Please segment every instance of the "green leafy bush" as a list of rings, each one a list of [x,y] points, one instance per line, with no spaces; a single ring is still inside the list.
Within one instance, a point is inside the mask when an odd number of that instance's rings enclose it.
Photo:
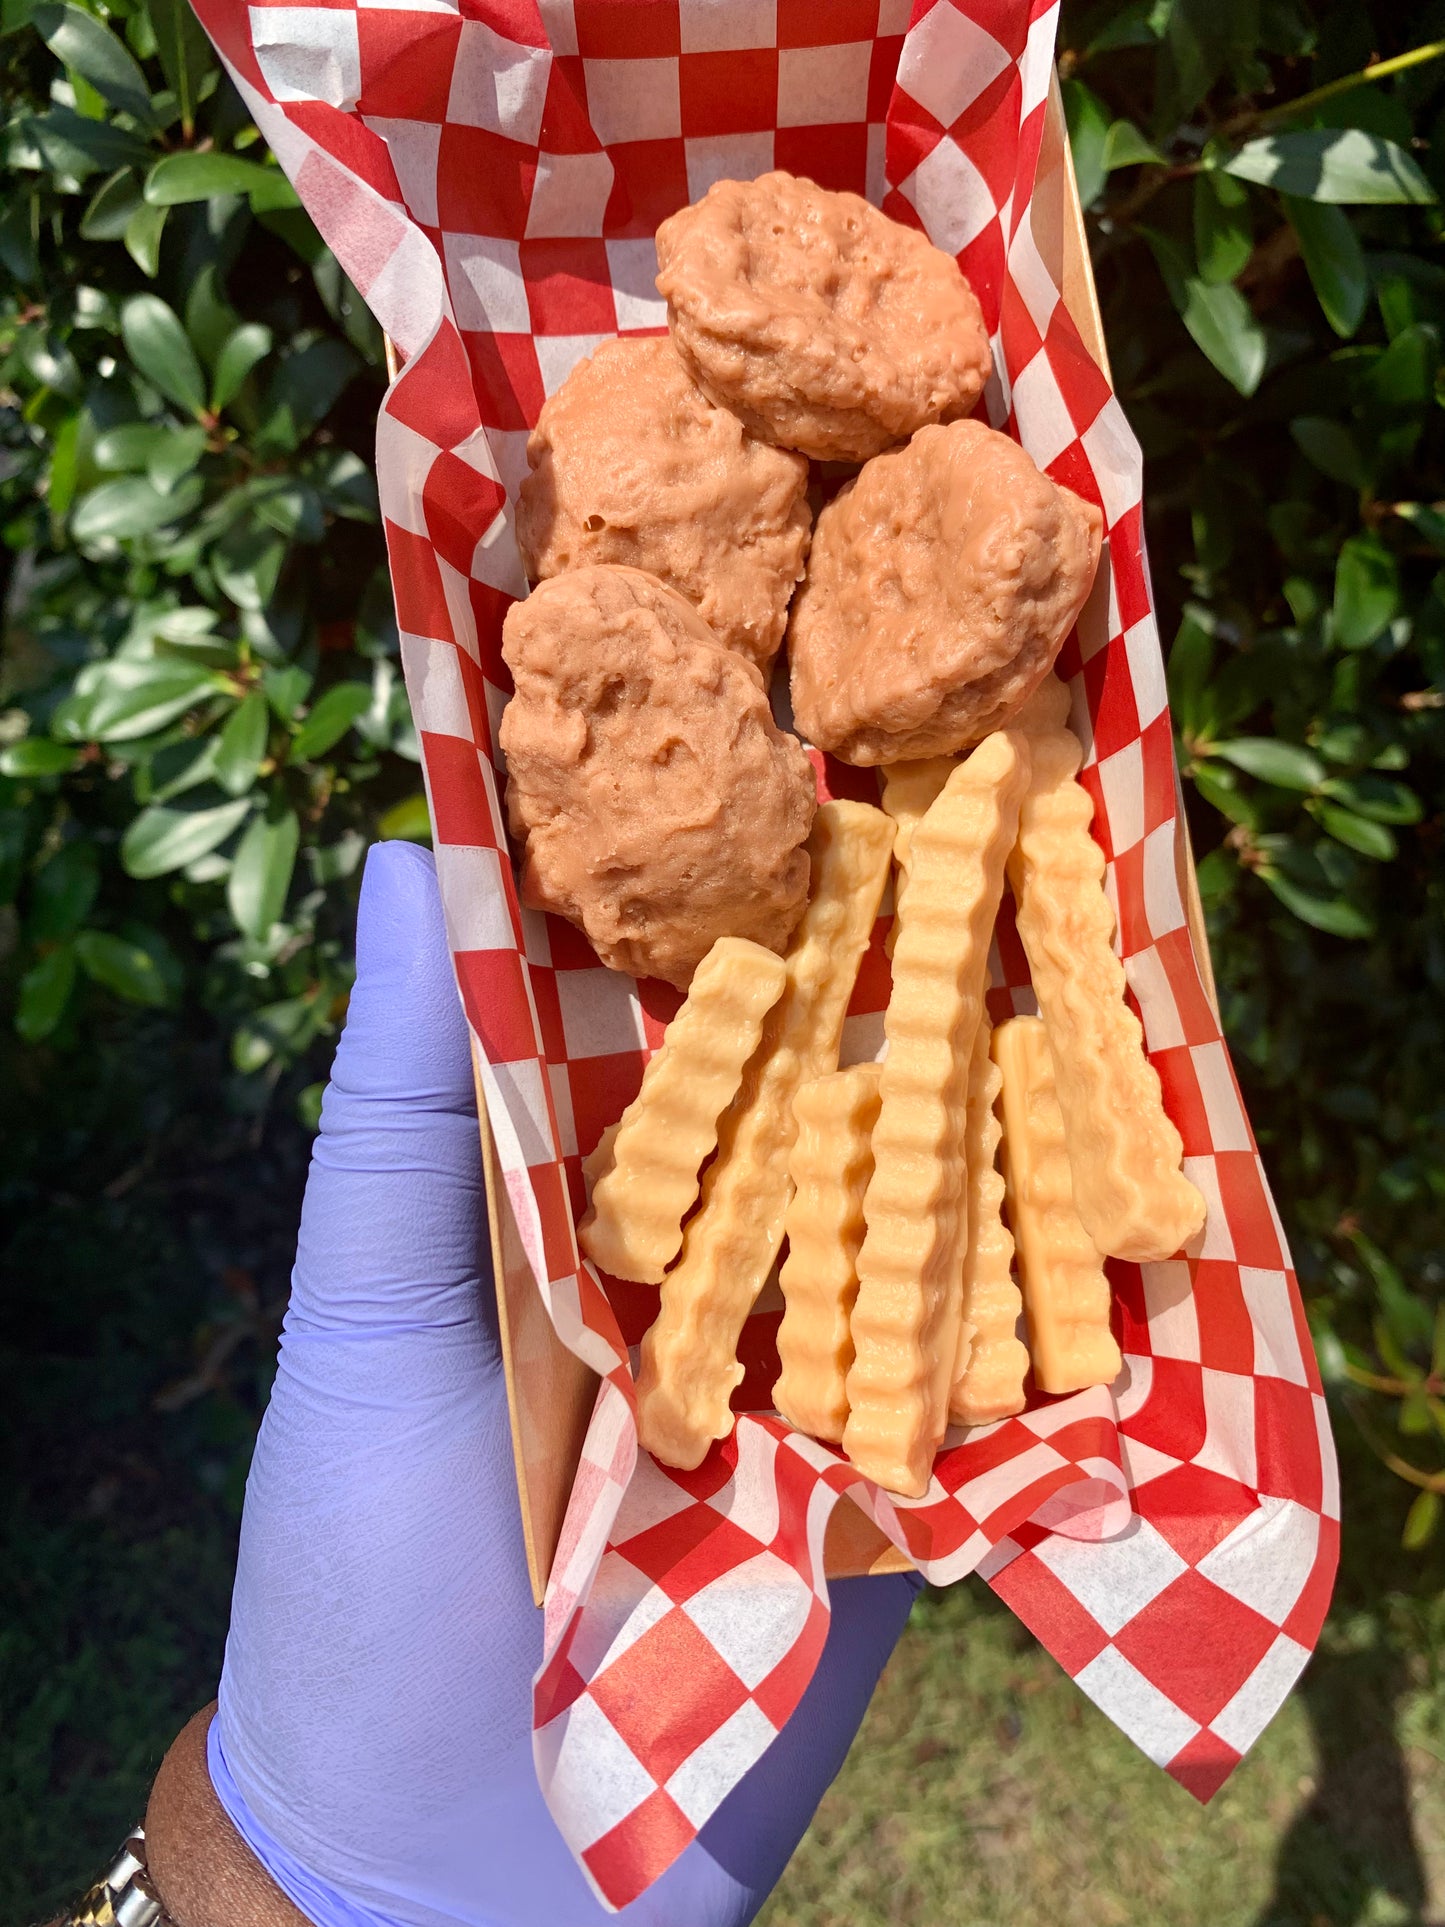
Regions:
[[[1440,191],[1444,190],[1442,10],[1238,0],[1073,8],[1064,26],[1064,89],[1117,385],[1145,447],[1151,546],[1169,656],[1170,693],[1228,1033],[1306,1287],[1323,1366],[1383,1457],[1418,1489],[1405,1537],[1419,1544],[1435,1527],[1445,1454],[1445,1253],[1445,881],[1440,864],[1445,748],[1445,452],[1441,418],[1445,288]]]
[[[0,513],[10,560],[0,730],[0,899],[17,906],[15,1023],[24,1040],[74,1048],[97,1002],[198,1003],[229,1028],[236,1070],[273,1077],[337,1022],[349,984],[352,893],[363,849],[379,827],[424,835],[415,742],[400,676],[369,453],[383,369],[381,335],[258,138],[185,0],[86,8],[67,3],[33,6],[0,42],[9,117],[2,137],[11,186],[0,228],[6,287],[0,303]]]
[[[1149,462],[1149,532],[1188,802],[1231,1040],[1305,1281],[1326,1370],[1383,1456],[1418,1488],[1406,1535],[1419,1543],[1433,1527],[1445,1460],[1445,886],[1440,866],[1445,740],[1445,457],[1440,418],[1445,289],[1441,209],[1445,10],[1332,0],[1111,0],[1064,8],[1060,69],[1117,384]],[[260,1095],[337,1023],[348,987],[355,878],[372,835],[426,833],[367,462],[382,373],[379,335],[221,77],[184,0],[6,1],[0,51],[10,192],[0,217],[0,512],[10,566],[0,707],[0,881],[16,1027],[40,1054],[76,1050],[112,1005],[167,1006],[228,1032],[235,1071]]]

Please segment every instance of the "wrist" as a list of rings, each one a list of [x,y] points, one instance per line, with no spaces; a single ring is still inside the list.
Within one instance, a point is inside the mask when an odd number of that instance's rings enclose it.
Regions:
[[[175,1927],[311,1927],[307,1917],[277,1884],[233,1824],[214,1789],[208,1767],[207,1741],[215,1710],[214,1702],[195,1716],[171,1745],[153,1785],[145,1817],[146,1859],[150,1884]]]

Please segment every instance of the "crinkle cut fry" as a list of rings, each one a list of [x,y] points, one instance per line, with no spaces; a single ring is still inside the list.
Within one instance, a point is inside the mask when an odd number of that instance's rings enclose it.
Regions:
[[[963,1167],[969,1064],[984,1001],[988,950],[1029,767],[1028,741],[1015,731],[989,736],[951,775],[944,791],[913,835],[912,866],[893,966],[893,991],[886,1015],[880,1114],[873,1138],[875,1169],[865,1199],[866,1234],[858,1259],[859,1289],[852,1320],[855,1357],[847,1382],[849,1414],[842,1443],[853,1464],[887,1490],[918,1497],[927,1488],[933,1458],[946,1426],[958,1339],[967,1212]]]
[[[860,803],[836,800],[820,807],[808,845],[813,867],[810,901],[786,955],[787,981],[734,1101],[719,1123],[717,1156],[703,1178],[701,1203],[686,1227],[680,1259],[662,1281],[659,1315],[643,1340],[638,1381],[639,1430],[642,1444],[664,1463],[687,1469],[700,1463],[713,1441],[731,1431],[730,1397],[744,1373],[735,1356],[741,1328],[778,1255],[791,1188],[786,1165],[796,1129],[792,1106],[800,1084],[835,1068],[843,1020],[887,877],[895,826],[881,811]]]
[[[1163,1107],[1160,1079],[1144,1053],[1142,1027],[1125,1000],[1125,972],[1112,946],[1116,917],[1104,890],[1104,855],[1090,833],[1093,802],[1076,778],[1083,750],[1071,731],[1062,729],[1032,736],[1033,774],[1021,813],[1018,841],[1008,867],[1017,906],[1017,922],[1054,1060],[1078,1210],[1097,1248],[1105,1254],[1137,1261],[1167,1259],[1202,1227],[1206,1205],[1199,1191],[1181,1174],[1182,1139]]]
[[[881,1065],[867,1062],[811,1081],[801,1087],[793,1104],[798,1130],[788,1163],[793,1192],[784,1223],[789,1248],[778,1278],[785,1306],[776,1341],[782,1369],[773,1391],[776,1408],[791,1424],[819,1439],[840,1442],[847,1414],[846,1375],[854,1355],[849,1320],[857,1288],[856,1258],[864,1232],[863,1199],[873,1168],[871,1135],[879,1110]]]
[[[909,869],[912,836],[916,827],[941,792],[958,761],[955,757],[938,757],[888,765],[880,771],[883,809],[897,824],[894,847],[894,919],[885,939],[886,955],[893,956],[898,934],[898,917]]]
[[[1114,1381],[1121,1364],[1119,1348],[1110,1328],[1111,1294],[1102,1259],[1077,1212],[1055,1079],[1055,1066],[1043,1022],[1034,1016],[1010,1019],[993,1033],[992,1052],[1002,1075],[1003,1137],[1008,1206],[1016,1244],[1035,1379],[1041,1390],[1058,1395]]]
[[[612,1276],[642,1283],[659,1283],[682,1242],[682,1223],[697,1195],[699,1171],[716,1144],[718,1119],[737,1092],[746,1065],[758,1043],[766,1015],[782,993],[787,971],[782,957],[747,939],[719,938],[698,967],[684,1003],[667,1028],[661,1046],[646,1067],[641,1088],[619,1122],[605,1167],[594,1179],[590,1207],[579,1228],[579,1243]]]
[[[969,1068],[965,1151],[969,1233],[963,1262],[962,1319],[950,1401],[950,1420],[968,1425],[991,1422],[1023,1410],[1029,1355],[1016,1333],[1022,1300],[1012,1274],[1014,1240],[1002,1216],[1006,1182],[996,1163],[1002,1130],[996,1107],[1002,1080],[990,1052],[992,1029],[985,1009],[980,1021]]]

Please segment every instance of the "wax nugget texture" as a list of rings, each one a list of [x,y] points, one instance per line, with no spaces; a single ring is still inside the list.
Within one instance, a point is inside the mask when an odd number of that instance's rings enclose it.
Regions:
[[[818,515],[805,581],[794,599],[788,635],[794,717],[811,742],[855,764],[882,764],[954,754],[1010,721],[1050,669],[1091,588],[1099,558],[1102,522],[1099,510],[1042,474],[1017,443],[974,420],[921,429],[905,448],[876,457]]]
[[[969,1069],[965,1146],[968,1228],[962,1268],[962,1319],[950,1401],[950,1420],[968,1425],[992,1422],[1023,1410],[1029,1353],[1017,1335],[1022,1298],[1013,1277],[1014,1240],[1002,1216],[1006,1183],[997,1163],[1002,1126],[996,1110],[1003,1077],[991,1055],[992,1028],[985,1011],[979,1023]]]
[[[924,425],[968,414],[989,378],[990,354],[981,308],[955,261],[916,230],[894,222],[862,198],[777,171],[750,181],[720,180],[698,201],[665,220],[657,231],[658,289],[667,302],[671,338],[699,386],[758,436],[818,459],[863,461]]]
[[[683,1218],[697,1196],[699,1170],[716,1145],[718,1117],[736,1094],[746,1063],[757,1046],[765,1017],[784,989],[786,966],[778,955],[744,939],[719,938],[695,972],[686,1001],[667,1028],[661,1046],[648,1063],[638,1095],[623,1114],[609,1148],[607,1165],[594,1182],[589,1210],[578,1230],[582,1249],[611,1275],[636,1282],[659,1283],[681,1244]]]
[[[544,404],[527,446],[529,473],[521,485],[516,514],[517,540],[530,580],[541,580],[586,563],[617,563],[645,569],[693,602],[719,641],[767,669],[782,639],[789,599],[803,571],[811,525],[805,458],[756,439],[729,410],[718,408],[695,386],[667,337],[607,340],[576,366]]]
[[[719,643],[688,601],[643,571],[601,564],[574,570],[543,583],[505,617],[502,648],[516,686],[499,728],[508,771],[507,804],[512,833],[523,840],[522,895],[530,906],[556,912],[580,926],[605,964],[638,977],[655,976],[683,988],[718,937],[739,935],[781,953],[803,911],[810,872],[805,844],[817,803],[813,768],[797,739],[776,726],[756,667]]]
[[[776,1407],[794,1426],[822,1440],[841,1441],[847,1413],[846,1376],[853,1359],[850,1317],[857,1290],[856,1262],[864,1231],[863,1198],[874,1167],[871,1140],[879,1109],[881,1065],[867,1062],[802,1085],[794,1102],[797,1133],[788,1162],[793,1194],[784,1223],[789,1247],[778,1278],[785,1306],[776,1341],[782,1370],[773,1390]]]
[[[1142,1026],[1125,1000],[1125,971],[1112,946],[1116,918],[1104,888],[1105,857],[1090,833],[1093,801],[1076,779],[1083,750],[1071,732],[1064,728],[1031,737],[1033,774],[1021,813],[1018,843],[1008,866],[1019,929],[1053,1056],[1078,1212],[1100,1252],[1137,1261],[1167,1259],[1202,1228],[1206,1201],[1181,1171],[1182,1139],[1163,1107],[1160,1079],[1145,1055]]]
[[[865,1199],[866,1234],[858,1258],[859,1290],[851,1321],[855,1355],[847,1380],[849,1411],[842,1444],[853,1464],[890,1491],[913,1497],[924,1493],[946,1424],[958,1349],[967,1222],[965,1158],[969,1065],[983,1008],[988,952],[1030,764],[1026,739],[1010,731],[989,736],[958,768],[913,834],[911,870],[893,962],[893,988],[886,1015],[880,1114],[873,1135],[874,1170]]]
[[[1111,1293],[1101,1257],[1079,1217],[1055,1079],[1056,1068],[1043,1023],[1035,1017],[1012,1018],[993,1033],[992,1051],[1002,1079],[1003,1135],[1008,1209],[1015,1239],[1035,1380],[1043,1391],[1058,1395],[1113,1381],[1121,1367],[1120,1351],[1110,1329]]]
[[[662,1282],[658,1317],[643,1339],[637,1389],[640,1442],[665,1463],[690,1469],[732,1428],[729,1398],[744,1374],[735,1354],[741,1329],[779,1254],[792,1184],[786,1163],[798,1128],[792,1104],[802,1084],[835,1069],[844,1016],[886,881],[894,827],[882,812],[862,803],[835,800],[820,807],[809,847],[813,868],[812,897],[787,954],[787,984],[769,1016],[736,1098],[719,1123],[717,1156],[704,1174],[700,1204],[686,1226],[681,1256]]]

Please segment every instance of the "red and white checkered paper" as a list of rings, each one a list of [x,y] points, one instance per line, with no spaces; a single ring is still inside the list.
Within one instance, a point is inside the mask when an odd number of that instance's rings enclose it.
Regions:
[[[535,1684],[536,1769],[557,1822],[603,1902],[621,1907],[666,1869],[787,1720],[814,1670],[830,1617],[822,1554],[830,1510],[847,1491],[936,1583],[979,1569],[1099,1706],[1199,1798],[1215,1791],[1282,1701],[1318,1634],[1336,1565],[1338,1496],[1324,1403],[1285,1243],[1187,932],[1176,861],[1176,788],[1162,664],[1143,549],[1140,454],[1105,375],[1089,356],[1036,246],[1029,216],[1053,56],[1057,4],[1024,1],[792,0],[313,0],[303,5],[201,0],[199,9],[260,125],[327,239],[407,359],[379,418],[377,460],[409,691],[421,734],[443,899],[501,1168],[536,1280],[562,1339],[603,1376],[547,1598],[544,1660]],[[748,1321],[738,1428],[694,1474],[670,1473],[638,1453],[629,1355],[656,1302],[647,1288],[601,1284],[574,1244],[581,1157],[633,1095],[678,994],[607,973],[571,927],[520,908],[498,798],[497,722],[508,693],[499,624],[525,586],[509,519],[529,429],[545,396],[602,337],[660,329],[652,236],[658,221],[722,176],[749,177],[778,165],[863,193],[958,256],[990,319],[996,368],[986,407],[1057,478],[1102,505],[1109,534],[1098,587],[1065,654],[1129,980],[1209,1221],[1189,1257],[1146,1267],[1112,1264],[1125,1369],[1119,1382],[949,1440],[922,1501],[898,1502],[861,1482],[838,1456],[767,1415],[777,1306]],[[845,1027],[844,1061],[877,1054],[889,974],[875,941]],[[1033,1007],[1019,941],[1005,924],[995,953],[995,1016]],[[874,777],[819,759],[821,787],[873,798]]]

